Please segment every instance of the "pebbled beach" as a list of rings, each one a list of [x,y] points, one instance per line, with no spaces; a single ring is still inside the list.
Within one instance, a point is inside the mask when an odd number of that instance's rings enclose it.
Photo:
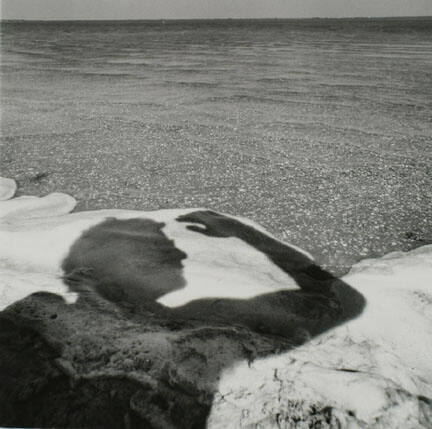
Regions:
[[[432,18],[400,19],[233,21],[26,23],[1,22],[1,175],[18,180],[18,194],[42,195],[59,190],[71,194],[79,201],[77,210],[119,207],[144,210],[181,207],[205,207],[254,219],[279,237],[312,253],[319,264],[336,275],[344,274],[359,259],[382,255],[394,250],[407,250],[432,242]]]

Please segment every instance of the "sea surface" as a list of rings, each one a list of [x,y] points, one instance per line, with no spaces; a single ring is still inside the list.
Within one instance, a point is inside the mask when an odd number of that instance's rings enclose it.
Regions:
[[[0,174],[19,180],[19,193],[42,195],[55,190],[71,193],[79,200],[78,210],[118,207],[146,210],[173,207],[206,207],[251,218],[263,224],[278,237],[309,250],[321,265],[338,275],[346,271],[357,260],[432,242],[432,18],[397,18],[391,19],[363,19],[65,22],[1,22],[1,128],[2,140]]]

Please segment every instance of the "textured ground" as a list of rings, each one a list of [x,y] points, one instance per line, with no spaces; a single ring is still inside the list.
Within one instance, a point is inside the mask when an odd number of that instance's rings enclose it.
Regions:
[[[347,276],[337,280],[314,264],[307,255],[281,243],[248,223],[209,211],[191,212],[166,210],[150,213],[111,211],[83,212],[64,216],[72,209],[75,201],[63,193],[40,199],[30,197],[1,201],[0,304],[6,308],[0,312],[0,425],[18,427],[164,428],[223,428],[227,427],[304,428],[395,428],[403,424],[406,429],[432,428],[431,302],[432,246],[424,246],[408,253],[394,252],[378,259],[367,259],[355,265]],[[188,290],[198,279],[198,287],[180,306],[165,307],[153,300]],[[258,285],[261,294],[241,296],[242,275],[250,278],[246,292]],[[15,188],[13,181],[3,180],[0,184],[0,194],[10,198]]]

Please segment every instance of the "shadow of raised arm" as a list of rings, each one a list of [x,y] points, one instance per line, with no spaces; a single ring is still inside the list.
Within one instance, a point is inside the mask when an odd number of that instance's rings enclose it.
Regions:
[[[284,320],[280,328],[291,333],[293,329],[306,329],[309,335],[317,335],[348,320],[355,318],[361,313],[365,305],[365,300],[362,295],[346,283],[319,267],[310,257],[298,250],[277,240],[253,227],[244,223],[237,219],[211,211],[196,211],[176,218],[180,222],[195,223],[199,225],[187,225],[188,229],[207,236],[221,238],[236,237],[264,254],[278,267],[295,280],[300,289],[296,290],[285,290],[262,295],[248,300],[217,300],[220,307],[223,303],[230,308],[229,314],[233,315],[234,310],[239,314],[248,313],[255,319],[263,318],[277,326],[276,320]],[[199,300],[201,307],[205,300]],[[192,303],[186,306],[192,307]]]

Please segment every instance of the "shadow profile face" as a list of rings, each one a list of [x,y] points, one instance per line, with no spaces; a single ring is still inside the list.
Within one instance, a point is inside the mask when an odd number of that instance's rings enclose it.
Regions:
[[[182,273],[182,262],[187,256],[184,252],[176,248],[172,240],[168,239],[162,231],[165,224],[148,219],[128,219],[122,220],[110,218],[88,230],[74,243],[62,266],[68,284],[72,286],[78,282],[85,279],[94,283],[98,293],[111,301],[119,303],[150,305],[161,296],[184,287],[185,283]]]
[[[21,392],[14,393],[14,385],[23,385],[20,374],[5,381],[4,390],[9,395],[3,399],[13,403],[7,416],[0,413],[0,423],[18,426],[59,427],[95,426],[111,428],[159,428],[163,427],[204,428],[221,373],[236,362],[273,355],[289,350],[326,331],[358,316],[365,305],[364,297],[348,285],[320,268],[305,254],[234,218],[210,211],[197,211],[178,217],[174,222],[185,223],[191,232],[209,237],[204,245],[213,250],[215,241],[235,237],[265,256],[297,284],[298,288],[266,293],[247,299],[219,298],[200,298],[178,307],[169,308],[155,302],[161,296],[188,286],[183,265],[187,255],[161,230],[166,224],[143,218],[123,219],[109,218],[85,231],[72,246],[62,265],[65,281],[80,296],[76,304],[68,305],[52,294],[35,294],[11,306],[0,314],[0,337],[5,359],[0,356],[1,372],[19,374],[16,362],[33,362],[32,371],[27,373],[25,383],[35,386],[23,402]],[[27,338],[24,346],[15,338]],[[222,281],[230,281],[229,270]],[[32,358],[43,353],[44,359]],[[59,362],[68,362],[64,367]]]

